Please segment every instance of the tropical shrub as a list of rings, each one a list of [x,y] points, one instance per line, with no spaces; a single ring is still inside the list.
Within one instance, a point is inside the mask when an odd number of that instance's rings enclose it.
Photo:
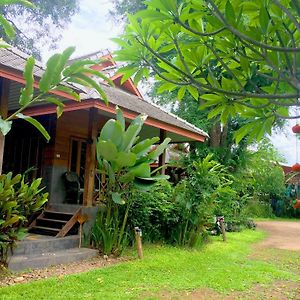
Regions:
[[[24,176],[20,175],[13,176],[12,173],[0,175],[0,263],[5,264],[7,259],[8,251],[15,245],[16,241],[22,239],[26,232],[24,227],[27,222],[29,217],[35,212],[39,211],[48,199],[48,193],[42,193],[44,188],[40,187],[42,178],[36,179],[31,183],[25,182]]]
[[[186,245],[193,247],[202,242],[206,234],[206,228],[208,224],[212,223],[213,217],[215,215],[219,199],[218,197],[222,189],[230,189],[231,179],[225,167],[213,159],[211,153],[207,157],[202,160],[196,161],[192,161],[188,158],[184,161],[185,177],[175,188],[175,204],[178,217],[178,221],[172,229],[172,242],[181,245]]]
[[[117,106],[116,111],[116,120],[112,119],[105,124],[100,132],[100,136],[97,142],[97,159],[101,178],[107,182],[106,189],[102,189],[99,198],[101,204],[92,235],[92,241],[99,249],[107,254],[113,253],[117,255],[121,253],[123,247],[126,243],[126,228],[129,211],[132,201],[132,194],[134,190],[149,188],[156,182],[162,179],[168,178],[168,176],[162,175],[157,175],[153,176],[156,172],[151,170],[151,164],[155,162],[165,149],[170,141],[168,137],[159,145],[153,145],[159,141],[158,137],[139,141],[139,134],[147,117],[144,115],[140,115],[133,120],[130,125],[126,128],[124,117],[121,110]]]
[[[166,242],[171,239],[170,232],[171,234],[170,228],[179,221],[174,201],[173,191],[173,187],[167,180],[163,180],[156,183],[151,189],[151,191],[144,191],[136,190],[132,195],[132,204],[129,210],[128,225],[129,228],[134,228],[136,225],[142,229],[143,239],[144,241],[153,242]]]

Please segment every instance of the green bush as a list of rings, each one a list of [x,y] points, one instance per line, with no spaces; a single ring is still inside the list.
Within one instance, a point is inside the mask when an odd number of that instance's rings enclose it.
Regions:
[[[261,218],[271,218],[275,217],[271,206],[268,202],[260,201],[257,199],[255,199],[248,202],[244,209],[244,215],[254,218],[260,217]]]
[[[9,249],[13,247],[16,241],[24,237],[25,231],[24,227],[27,222],[29,217],[35,212],[39,211],[48,199],[48,193],[42,193],[43,188],[40,188],[41,183],[41,179],[37,179],[30,183],[25,182],[24,176],[19,174],[13,177],[11,173],[0,175],[0,263],[6,264],[7,257]]]
[[[138,191],[134,192],[132,204],[129,211],[128,224],[128,229],[129,231],[137,226],[142,229],[143,239],[150,242],[166,241],[170,239],[170,228],[172,228],[173,224],[177,222],[178,218],[175,209],[175,204],[173,200],[173,187],[168,181],[164,180],[157,183],[151,188],[151,191]]]

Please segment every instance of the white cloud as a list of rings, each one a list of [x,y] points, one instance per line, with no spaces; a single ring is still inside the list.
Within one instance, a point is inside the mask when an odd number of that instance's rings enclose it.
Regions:
[[[108,15],[109,11],[112,7],[111,1],[80,0],[80,11],[72,19],[71,23],[62,33],[62,38],[57,49],[53,51],[43,51],[43,58],[44,61],[57,51],[61,51],[70,46],[76,46],[76,51],[75,56],[87,54],[96,51],[104,49],[108,49],[112,50],[116,49],[116,46],[110,39],[120,34],[122,30],[120,26],[118,26],[109,20],[109,16]]]
[[[286,130],[282,131],[281,133],[273,134],[271,138],[271,140],[273,144],[279,152],[281,154],[285,157],[286,160],[288,165],[292,165],[299,161],[300,157],[298,156],[297,158],[297,145],[299,148],[300,144],[300,141],[292,131],[292,126],[295,125],[294,122],[290,121],[287,126]],[[299,154],[300,156],[300,151]]]

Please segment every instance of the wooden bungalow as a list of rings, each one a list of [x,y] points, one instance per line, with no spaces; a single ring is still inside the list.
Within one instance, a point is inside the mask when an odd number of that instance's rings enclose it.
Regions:
[[[45,127],[52,137],[49,144],[34,127],[22,120],[15,120],[11,131],[5,139],[5,144],[3,160],[3,173],[10,171],[17,173],[22,173],[33,167],[32,176],[41,176],[50,194],[48,206],[50,210],[71,212],[74,219],[80,208],[85,207],[92,207],[95,190],[95,170],[96,166],[95,151],[95,141],[100,129],[107,120],[114,117],[116,104],[122,109],[127,120],[131,120],[141,113],[147,114],[148,118],[141,133],[142,138],[158,136],[162,139],[169,136],[173,143],[184,143],[192,141],[204,142],[207,137],[206,133],[178,117],[143,99],[139,91],[130,79],[121,85],[120,75],[116,75],[116,64],[109,53],[97,52],[85,57],[94,58],[104,57],[108,60],[94,68],[103,71],[114,81],[116,87],[111,87],[103,82],[102,86],[109,100],[109,106],[105,104],[94,90],[82,88],[81,102],[75,102],[62,92],[57,92],[57,96],[64,101],[65,106],[63,115],[57,120],[56,115],[56,107],[49,105],[37,105],[26,110],[24,114],[37,118]],[[5,49],[1,48],[0,53],[1,116],[9,114],[18,108],[19,94],[24,82],[22,75],[27,55],[14,48]],[[66,172],[72,172],[77,174],[79,181],[79,189],[83,193],[79,198],[69,199],[66,181]],[[52,232],[50,220],[46,225],[39,227],[49,227],[48,233],[59,236],[65,235],[67,230],[65,224],[58,229],[56,225]],[[37,82],[43,73],[43,67],[41,63],[36,63],[34,75]],[[163,155],[158,163],[164,164]]]

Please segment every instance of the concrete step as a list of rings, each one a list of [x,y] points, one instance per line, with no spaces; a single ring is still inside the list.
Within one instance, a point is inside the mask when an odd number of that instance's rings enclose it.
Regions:
[[[56,237],[37,235],[33,234],[29,234],[25,239],[17,243],[17,247],[13,251],[13,255],[31,255],[42,254],[46,252],[60,251],[66,249],[77,248],[79,244],[79,236],[77,235],[68,236],[60,238],[54,238]]]
[[[8,264],[8,268],[12,271],[21,271],[27,269],[37,269],[56,265],[74,262],[80,261],[98,256],[98,250],[83,248],[74,248],[70,249],[52,252],[46,252],[41,254],[31,255],[15,255],[10,258]]]

